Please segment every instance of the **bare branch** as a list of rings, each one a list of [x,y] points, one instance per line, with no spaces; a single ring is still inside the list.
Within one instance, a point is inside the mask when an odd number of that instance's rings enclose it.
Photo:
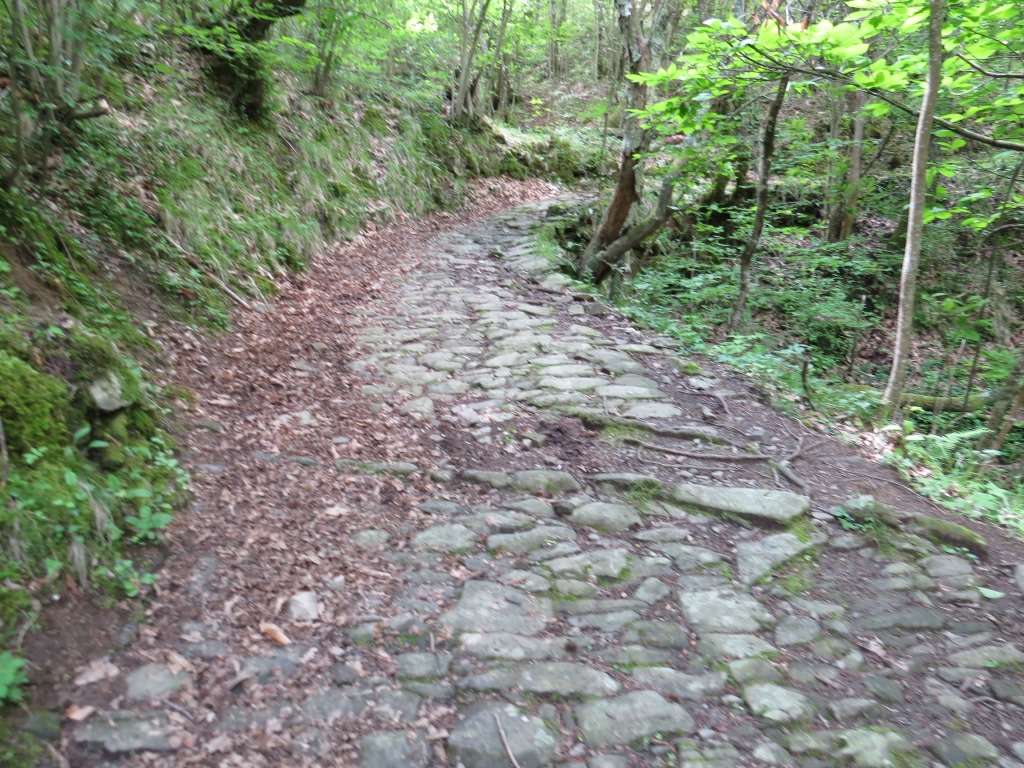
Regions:
[[[985,69],[961,54],[957,53],[953,55],[968,64],[971,68],[988,77],[996,79],[1005,79],[1024,80],[1024,73],[1015,73],[993,72]]]

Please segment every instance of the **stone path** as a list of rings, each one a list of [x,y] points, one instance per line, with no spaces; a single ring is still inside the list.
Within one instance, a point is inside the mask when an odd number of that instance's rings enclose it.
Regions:
[[[75,728],[70,739],[99,765],[253,765],[224,757],[241,740],[273,744],[273,734],[290,733],[290,750],[262,760],[265,765],[359,765],[369,768],[548,766],[571,768],[782,766],[1024,766],[1024,653],[1019,642],[1021,591],[994,600],[982,591],[993,571],[933,533],[924,519],[896,519],[900,531],[884,524],[900,513],[861,498],[830,512],[771,482],[770,475],[653,461],[641,473],[621,440],[631,437],[691,451],[730,452],[722,427],[687,420],[670,384],[684,379],[694,391],[714,391],[717,382],[656,339],[641,342],[624,321],[610,333],[604,306],[574,296],[532,240],[531,229],[546,207],[538,204],[502,214],[469,231],[437,236],[430,256],[404,280],[398,305],[370,308],[351,368],[368,376],[365,394],[414,424],[436,448],[436,465],[364,464],[357,469],[396,476],[426,471],[442,491],[420,502],[418,522],[401,530],[362,530],[352,543],[378,552],[405,574],[392,602],[348,613],[346,624],[316,647],[296,643],[237,665],[240,678],[256,680],[226,707],[199,718],[173,697],[194,684],[189,662],[226,654],[201,620],[182,628],[181,663],[154,662],[132,671],[121,708],[98,714]],[[567,438],[596,444],[574,467],[547,452],[555,426],[581,423],[605,426],[605,441],[582,429]],[[329,681],[275,699],[274,686],[317,652],[333,657]],[[318,620],[321,601],[333,599],[326,588],[294,595],[286,610],[295,622]]]

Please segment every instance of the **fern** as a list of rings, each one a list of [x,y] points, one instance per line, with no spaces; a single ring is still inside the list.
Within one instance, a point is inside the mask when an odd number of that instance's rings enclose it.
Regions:
[[[978,452],[968,447],[990,431],[984,427],[976,428],[939,435],[914,434],[907,436],[907,452],[911,458],[928,466],[945,469],[963,462],[967,459],[976,464],[980,457]]]

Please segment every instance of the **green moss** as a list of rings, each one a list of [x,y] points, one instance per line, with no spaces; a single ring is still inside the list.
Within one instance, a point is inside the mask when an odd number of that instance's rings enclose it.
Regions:
[[[962,525],[931,516],[918,514],[913,517],[912,528],[923,536],[936,543],[968,548],[974,555],[984,555],[988,549],[987,539]]]
[[[8,447],[12,455],[19,456],[35,448],[61,448],[67,443],[69,438],[66,420],[69,412],[70,394],[64,382],[53,376],[37,371],[27,363],[0,350],[0,416],[3,420]]]
[[[805,543],[810,541],[813,533],[813,527],[809,519],[804,517],[799,517],[792,521],[787,527],[788,532],[797,537],[800,541]]]

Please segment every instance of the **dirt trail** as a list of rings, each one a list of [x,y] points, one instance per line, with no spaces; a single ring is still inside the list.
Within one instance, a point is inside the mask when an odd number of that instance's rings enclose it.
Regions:
[[[493,213],[525,188],[494,184],[493,195],[463,216],[381,230],[320,261],[267,309],[241,318],[239,331],[213,344],[183,331],[173,338],[175,377],[197,394],[182,416],[194,427],[187,440],[198,500],[172,531],[170,556],[135,643],[87,667],[95,681],[69,689],[69,701],[98,711],[64,730],[64,751],[71,766],[409,766],[624,768],[628,766],[1020,766],[1024,760],[1024,651],[1021,585],[1012,579],[1021,548],[988,530],[988,555],[979,560],[941,537],[981,545],[920,515],[937,514],[890,471],[771,409],[748,383],[709,363],[679,359],[674,346],[571,290],[536,251],[531,232],[551,200]],[[885,507],[862,502],[835,517],[837,505],[870,493]],[[978,587],[1007,593],[989,600]]]

